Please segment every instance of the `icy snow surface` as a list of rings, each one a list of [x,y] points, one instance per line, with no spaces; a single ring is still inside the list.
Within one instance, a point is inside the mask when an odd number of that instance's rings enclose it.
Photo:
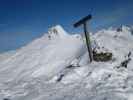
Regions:
[[[0,55],[0,100],[7,98],[10,100],[133,100],[133,53],[133,37],[132,28],[125,26],[121,26],[121,31],[117,31],[116,29],[112,29],[102,30],[98,32],[91,36],[92,40],[92,47],[100,47],[99,52],[105,50],[109,51],[113,53],[113,59],[108,62],[95,62],[89,63],[89,60],[84,39],[78,34],[72,35],[69,34],[59,25],[56,26],[49,29],[48,33],[16,51],[16,52],[4,54]],[[121,66],[121,62],[127,59],[129,55],[131,59],[127,65],[127,68]]]

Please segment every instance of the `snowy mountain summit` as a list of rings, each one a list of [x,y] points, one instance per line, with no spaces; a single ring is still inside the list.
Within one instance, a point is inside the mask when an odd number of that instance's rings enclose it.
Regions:
[[[48,32],[49,36],[50,36],[53,37],[51,36],[56,37],[57,36],[61,38],[68,36],[67,32],[59,25],[57,25],[57,26],[50,28]]]
[[[133,100],[133,39],[133,28],[131,27],[123,26],[119,28],[114,28],[104,29],[99,31],[91,36],[92,46],[96,51],[98,53],[110,52],[112,55],[112,59],[106,62],[96,61],[89,63],[88,53],[84,39],[85,38],[78,34],[69,34],[59,25],[56,26],[49,29],[48,33],[46,33],[41,37],[33,41],[27,45],[17,50],[11,54],[2,54],[0,60],[0,100],[61,100]]]

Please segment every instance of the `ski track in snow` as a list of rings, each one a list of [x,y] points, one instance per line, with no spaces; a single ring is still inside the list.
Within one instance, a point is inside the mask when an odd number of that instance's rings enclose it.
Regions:
[[[92,46],[95,47],[99,46],[113,53],[113,60],[108,62],[95,62],[89,63],[88,55],[85,44],[81,36],[77,34],[73,35],[68,34],[60,25],[51,28],[48,33],[25,46],[14,52],[10,52],[6,53],[0,55],[0,100],[3,100],[3,98],[7,98],[10,100],[133,100],[133,43],[132,45],[133,40],[133,36],[131,32],[131,28],[126,26],[122,26],[120,32],[116,31],[116,29],[112,29],[102,30],[98,32],[91,36],[92,40]],[[117,68],[123,60],[127,59],[129,52],[131,52],[131,61],[128,63],[127,68],[121,67]],[[77,66],[81,67],[73,67],[67,68],[71,65]],[[61,81],[56,81],[62,76]]]

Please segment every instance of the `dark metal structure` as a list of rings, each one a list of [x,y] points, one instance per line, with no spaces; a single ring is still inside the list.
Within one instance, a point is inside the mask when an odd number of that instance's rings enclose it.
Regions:
[[[85,35],[87,47],[89,55],[90,61],[91,63],[93,60],[93,55],[91,45],[90,36],[88,31],[87,30],[87,21],[89,21],[92,17],[93,16],[89,15],[85,17],[80,20],[74,24],[74,26],[75,28],[79,26],[83,25]]]

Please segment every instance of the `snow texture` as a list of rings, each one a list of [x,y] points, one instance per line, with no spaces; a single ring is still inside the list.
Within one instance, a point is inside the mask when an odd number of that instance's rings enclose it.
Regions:
[[[95,62],[89,63],[88,53],[86,47],[84,39],[79,34],[71,35],[66,32],[60,25],[55,26],[49,29],[48,33],[46,33],[41,37],[33,41],[27,45],[14,52],[10,52],[5,54],[0,54],[0,100],[6,100],[6,98],[10,100],[133,100],[133,53],[133,40],[132,27],[122,26],[119,30],[111,28],[104,30],[99,31],[91,36],[92,44],[93,48],[97,48],[98,52],[104,51],[108,51],[113,53],[113,57],[111,61],[105,62]],[[122,62],[127,62],[127,67],[123,66]]]

